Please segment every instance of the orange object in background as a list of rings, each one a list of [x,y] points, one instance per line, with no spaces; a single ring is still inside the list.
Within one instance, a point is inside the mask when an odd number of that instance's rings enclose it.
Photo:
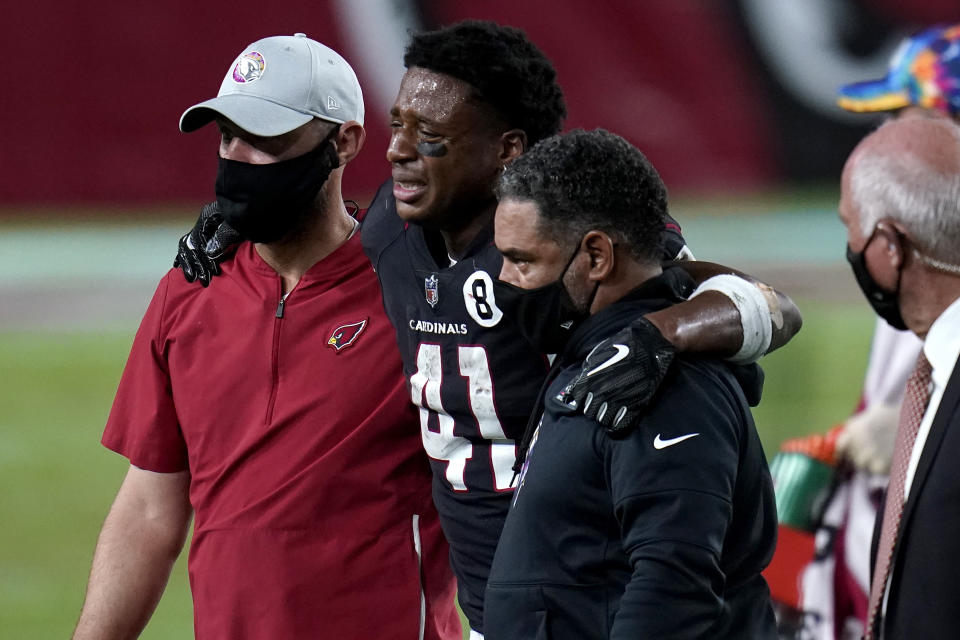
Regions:
[[[772,561],[763,574],[769,585],[774,601],[796,609],[800,608],[802,572],[815,556],[815,531],[819,524],[832,487],[836,463],[836,440],[842,428],[841,424],[833,427],[825,434],[816,434],[785,441],[770,465],[776,496],[779,527],[777,546]]]
[[[778,541],[772,561],[763,574],[770,588],[773,600],[795,609],[800,609],[801,597],[801,583],[802,573],[814,557],[815,551],[815,537],[813,533],[798,530],[788,525],[781,524],[778,528]]]

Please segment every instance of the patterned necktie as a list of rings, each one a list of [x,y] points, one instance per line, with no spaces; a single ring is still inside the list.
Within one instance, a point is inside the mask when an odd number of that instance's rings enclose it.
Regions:
[[[907,381],[899,419],[878,547],[868,609],[868,619],[865,636],[866,640],[873,640],[879,636],[876,628],[887,582],[903,512],[905,480],[913,448],[931,393],[931,366],[921,350],[915,369]]]

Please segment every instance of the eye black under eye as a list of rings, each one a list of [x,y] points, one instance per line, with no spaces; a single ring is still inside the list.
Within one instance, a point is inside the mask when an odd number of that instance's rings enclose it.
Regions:
[[[426,141],[420,141],[417,145],[417,150],[421,155],[429,157],[441,157],[446,155],[448,151],[447,146],[442,142],[438,141],[434,142]]]

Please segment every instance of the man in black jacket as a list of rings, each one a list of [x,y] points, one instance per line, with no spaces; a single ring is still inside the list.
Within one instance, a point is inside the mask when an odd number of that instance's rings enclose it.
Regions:
[[[504,258],[496,300],[530,340],[558,352],[519,455],[523,460],[515,496],[496,554],[486,593],[485,633],[488,640],[536,638],[774,638],[775,626],[768,588],[760,573],[771,558],[775,542],[776,516],[772,483],[745,396],[759,395],[760,375],[756,367],[734,367],[715,359],[679,357],[669,369],[649,410],[634,429],[611,432],[583,415],[570,399],[567,386],[577,375],[603,371],[623,357],[621,345],[604,341],[647,312],[663,308],[690,294],[691,281],[680,269],[661,269],[657,237],[666,213],[666,191],[656,171],[638,150],[618,136],[598,130],[574,132],[545,140],[508,167],[500,181],[495,241]],[[571,333],[555,331],[558,326],[576,327]]]

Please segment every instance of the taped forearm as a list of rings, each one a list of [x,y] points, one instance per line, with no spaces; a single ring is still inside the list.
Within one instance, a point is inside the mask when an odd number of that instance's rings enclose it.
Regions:
[[[725,266],[711,262],[673,262],[700,285],[687,301],[647,315],[647,318],[678,351],[690,353],[708,353],[727,358],[736,358],[736,362],[751,362],[787,343],[801,328],[802,320],[799,310],[788,296],[746,274]]]
[[[754,362],[769,350],[772,340],[774,328],[783,328],[783,317],[778,298],[768,286],[761,283],[754,283],[733,275],[725,274],[711,277],[702,283],[691,295],[691,299],[708,291],[715,291],[722,294],[733,303],[739,315],[741,334],[740,349],[727,359],[735,363],[742,364]]]

